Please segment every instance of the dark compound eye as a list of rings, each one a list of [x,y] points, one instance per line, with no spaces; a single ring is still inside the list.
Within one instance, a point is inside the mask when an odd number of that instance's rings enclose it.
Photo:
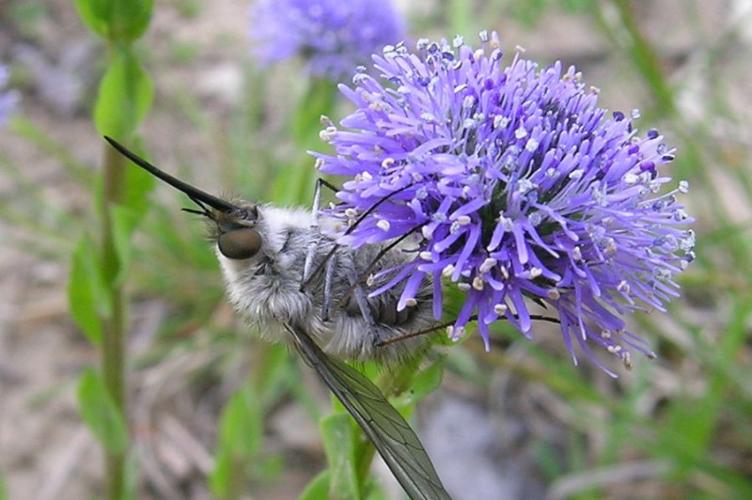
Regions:
[[[259,251],[262,243],[262,239],[259,233],[255,230],[247,228],[241,228],[222,233],[218,238],[218,247],[222,255],[229,259],[239,260],[251,258]]]

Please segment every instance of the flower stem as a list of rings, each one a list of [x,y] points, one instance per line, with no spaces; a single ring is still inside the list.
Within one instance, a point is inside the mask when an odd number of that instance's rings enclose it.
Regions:
[[[119,273],[120,265],[115,245],[111,215],[111,207],[123,198],[123,158],[112,148],[105,146],[104,153],[104,170],[103,195],[101,205],[102,257],[102,270],[107,284],[112,310],[112,315],[103,321],[102,354],[102,371],[105,385],[110,397],[125,420],[126,412],[124,361],[125,355],[124,342],[125,319],[123,289],[117,278]],[[106,451],[107,498],[113,500],[121,498],[124,486],[125,465],[127,450],[120,452]]]

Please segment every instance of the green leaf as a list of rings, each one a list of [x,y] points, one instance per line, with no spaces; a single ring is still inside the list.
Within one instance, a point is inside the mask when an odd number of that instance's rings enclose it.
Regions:
[[[311,480],[297,500],[329,500],[330,478],[330,471],[327,469],[315,476],[313,480]]]
[[[392,497],[388,496],[382,487],[377,481],[372,478],[369,478],[366,488],[366,492],[365,500],[388,500]]]
[[[346,413],[337,413],[324,417],[320,422],[320,430],[329,466],[329,498],[342,499],[357,499],[361,497],[359,489],[355,464],[355,446],[353,436],[353,429],[350,418]]]
[[[96,34],[107,39],[108,29],[108,10],[109,0],[75,0],[75,5],[80,17],[86,26]]]
[[[412,389],[413,397],[415,402],[419,401],[439,387],[442,381],[444,365],[444,358],[442,357],[435,361],[429,366],[421,371],[414,377]]]
[[[100,135],[121,138],[128,136],[136,129],[150,108],[153,98],[153,84],[150,77],[140,65],[135,56],[128,50],[123,49],[115,52],[108,68],[100,83],[94,110],[94,118],[97,130]]]
[[[139,38],[145,31],[148,26],[153,8],[153,0],[76,0],[75,4],[79,15],[86,26],[96,34],[113,42],[131,42]]]
[[[486,374],[479,368],[478,358],[468,351],[464,345],[457,348],[449,350],[446,359],[446,363],[451,371],[468,380],[483,387],[488,382]]]
[[[153,0],[110,0],[111,6],[111,10],[110,25],[112,29],[112,38],[116,40],[129,41],[133,41],[139,38],[145,31],[149,24],[153,8]]]
[[[128,444],[128,435],[124,419],[122,415],[111,398],[100,376],[93,369],[89,368],[84,371],[80,378],[78,386],[78,399],[81,416],[92,432],[101,443],[105,449],[112,453],[122,453],[126,451]]]
[[[255,394],[250,387],[244,387],[235,394],[230,400],[223,412],[220,423],[220,444],[234,454],[249,457],[255,454],[260,448],[262,437],[262,413]]]
[[[233,483],[233,461],[231,456],[226,453],[218,453],[215,459],[215,463],[209,479],[209,486],[212,493],[216,498],[231,498],[231,492],[235,490]]]
[[[221,498],[229,498],[233,496],[233,492],[242,486],[242,482],[245,476],[245,469],[260,449],[262,438],[262,409],[251,387],[247,386],[242,388],[232,396],[224,409],[220,421],[218,450],[217,448],[215,466],[209,478],[210,489],[215,496]]]
[[[102,336],[102,320],[108,317],[112,314],[109,290],[101,273],[101,268],[95,244],[90,237],[84,234],[79,241],[72,255],[67,293],[71,316],[76,324],[93,344],[99,344]]]
[[[417,373],[413,378],[411,388],[392,400],[393,405],[400,409],[409,407],[413,407],[430,393],[440,386],[443,374],[444,366],[444,358],[442,357]]]
[[[288,392],[293,384],[297,384],[295,365],[291,361],[289,351],[283,344],[274,344],[262,343],[258,346],[260,355],[254,374],[254,383],[257,389],[262,407],[268,408]]]

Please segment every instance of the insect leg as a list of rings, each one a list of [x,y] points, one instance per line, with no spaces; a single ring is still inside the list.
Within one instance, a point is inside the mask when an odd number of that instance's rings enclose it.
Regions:
[[[318,229],[318,215],[320,208],[321,187],[323,186],[327,187],[335,192],[339,190],[334,185],[323,179],[318,178],[315,184],[312,208],[313,222],[311,226],[312,229]],[[304,263],[303,276],[303,283],[301,286],[301,290],[311,275],[311,270],[313,263],[316,248],[319,242],[312,242],[308,247]],[[332,255],[328,255],[326,261],[330,259]],[[318,235],[318,231],[313,231],[311,232]]]
[[[354,231],[359,225],[359,224],[382,204],[389,200],[389,199],[413,186],[409,184],[388,194],[379,199],[370,207],[359,216],[355,221],[344,233],[344,235],[348,235]],[[325,257],[323,261],[305,278],[305,267],[304,270],[304,277],[303,282],[300,287],[300,291],[304,291],[318,274],[322,271],[326,262],[332,257],[339,246],[339,244],[335,244]],[[329,187],[332,185],[327,182],[322,180],[321,184]]]
[[[361,314],[366,322],[371,327],[377,326],[371,310],[370,305],[368,301],[366,291],[357,283],[358,277],[356,271],[352,269],[347,273],[351,286],[354,286],[353,294]]]
[[[454,324],[454,321],[451,321],[443,323],[419,331],[411,332],[395,337],[381,341],[376,344],[377,347],[384,347],[395,343],[426,334],[432,333],[450,326]],[[477,319],[476,317],[471,317],[470,321]]]
[[[425,329],[405,334],[385,340],[381,341],[376,344],[377,347],[382,347],[396,343],[405,340],[434,332],[448,327],[454,325],[455,321],[449,321]],[[543,321],[558,324],[561,322],[556,318],[540,315],[530,315],[531,319],[534,320]],[[469,321],[473,321],[477,320],[477,316],[472,316]]]
[[[336,258],[330,258],[326,264],[324,283],[322,310],[321,314],[323,321],[329,321],[332,302],[332,287],[335,265]]]
[[[316,182],[315,191],[317,190],[320,191],[321,186],[326,187],[330,190],[335,193],[337,193],[340,189],[333,184],[322,178],[318,178]]]
[[[322,179],[316,179],[316,184],[313,189],[313,205],[311,208],[311,213],[313,216],[313,224],[311,224],[311,229],[317,229],[319,226],[319,208],[321,208],[321,186],[327,182]],[[305,283],[308,279],[311,273],[311,268],[313,265],[313,257],[316,253],[316,247],[318,247],[320,238],[316,237],[309,242],[305,260],[303,264],[303,282]],[[311,231],[311,234],[318,235],[318,231]]]
[[[423,224],[416,226],[408,232],[396,239],[388,245],[382,248],[379,252],[359,275],[357,283],[361,284],[365,281],[381,259],[389,252],[422,227]],[[349,298],[353,291],[355,285],[351,285],[343,294],[338,303],[338,307],[342,307]]]

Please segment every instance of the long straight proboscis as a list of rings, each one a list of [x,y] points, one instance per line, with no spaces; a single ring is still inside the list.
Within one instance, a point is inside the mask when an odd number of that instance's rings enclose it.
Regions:
[[[140,167],[171,186],[187,195],[193,201],[198,204],[203,203],[223,213],[228,213],[239,209],[238,207],[226,201],[216,197],[184,182],[163,171],[137,155],[110,137],[104,136],[105,140],[119,152]]]

